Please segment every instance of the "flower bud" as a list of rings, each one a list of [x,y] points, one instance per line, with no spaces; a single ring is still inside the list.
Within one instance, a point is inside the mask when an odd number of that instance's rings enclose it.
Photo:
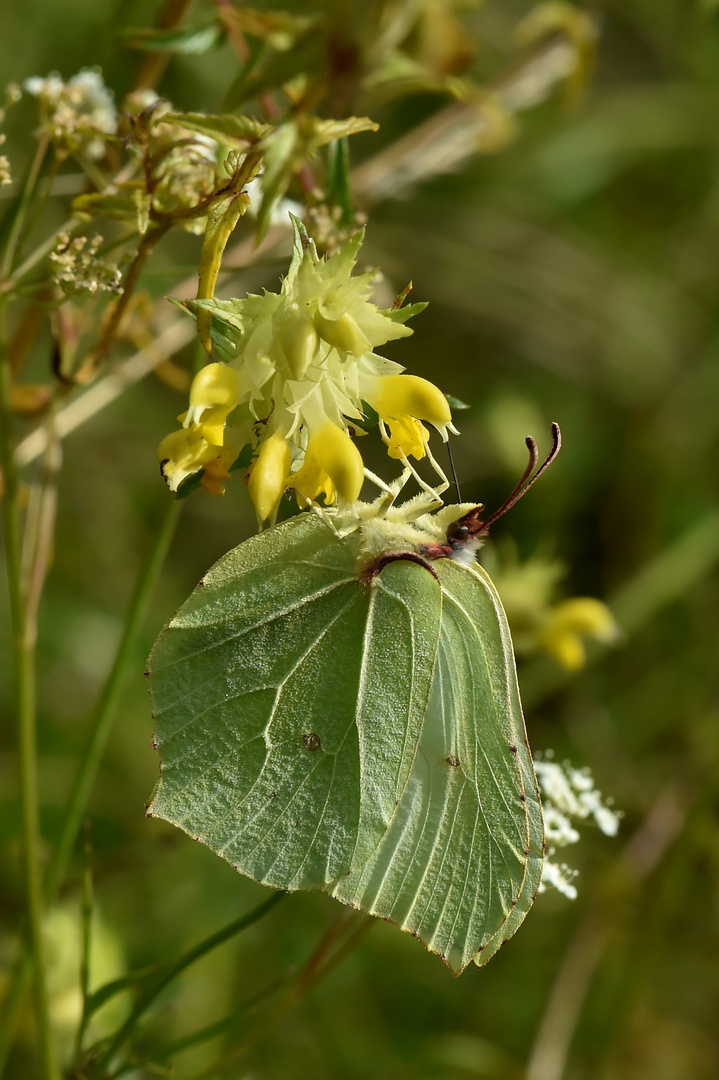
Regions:
[[[560,603],[551,611],[548,621],[537,638],[537,643],[565,668],[571,671],[581,668],[586,660],[586,651],[580,635],[591,637],[606,644],[617,642],[620,632],[608,608],[601,601],[588,597],[576,597]]]
[[[281,345],[287,359],[291,374],[294,379],[300,379],[304,376],[311,364],[318,347],[318,335],[311,321],[301,315],[296,315],[285,321],[280,334]]]
[[[318,311],[315,316],[315,325],[322,338],[329,344],[337,349],[359,357],[370,350],[370,345],[366,337],[351,314],[346,313],[335,319],[326,318]]]
[[[258,455],[249,474],[248,491],[254,505],[258,520],[262,524],[268,520],[273,523],[277,513],[282,495],[289,482],[291,456],[289,445],[283,437],[275,434],[268,438],[261,444]]]
[[[239,378],[234,369],[226,364],[220,363],[210,363],[203,367],[193,379],[190,389],[190,412],[212,407],[219,407],[231,409],[236,406],[239,394]],[[193,416],[194,422],[200,422]]]
[[[293,479],[294,485],[301,496],[313,501],[324,491],[328,503],[333,502],[335,493],[345,502],[352,503],[358,499],[364,480],[364,467],[360,452],[345,431],[332,423],[328,423],[318,433],[310,436],[303,466]]]
[[[188,428],[193,424],[201,428],[201,434],[214,446],[223,446],[224,429],[227,418],[237,405],[239,396],[239,378],[234,369],[223,363],[211,363],[202,368],[193,380],[190,389],[190,406],[183,418],[183,427]]]
[[[551,616],[551,624],[555,630],[583,634],[605,643],[616,641],[619,631],[610,611],[604,603],[592,597],[575,597],[558,604],[554,609]]]

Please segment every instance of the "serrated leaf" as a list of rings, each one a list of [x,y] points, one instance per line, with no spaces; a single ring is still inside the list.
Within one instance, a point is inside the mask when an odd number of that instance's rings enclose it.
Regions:
[[[395,322],[403,324],[415,315],[420,313],[428,306],[428,302],[415,302],[417,303],[401,306],[403,307],[393,307],[381,310],[381,314]]]
[[[176,124],[211,138],[232,149],[241,150],[257,142],[272,130],[271,126],[262,123],[253,118],[231,114],[215,115],[189,112],[191,113],[167,113],[162,115],[162,123]]]
[[[328,119],[316,117],[310,117],[301,127],[301,137],[304,150],[308,154],[328,143],[348,136],[366,131],[379,131],[379,125],[368,117],[361,117],[351,116],[341,120]]]
[[[298,271],[308,251],[314,261],[318,262],[318,255],[313,241],[310,237],[303,223],[293,213],[289,214],[293,232],[293,242],[291,259],[287,275],[288,287],[293,284]]]
[[[184,55],[199,55],[221,46],[225,40],[226,32],[221,22],[216,20],[206,25],[192,29],[157,29],[151,28],[124,31],[121,36],[122,44],[137,50]]]
[[[114,194],[92,193],[77,196],[72,203],[73,214],[86,214],[93,217],[136,222],[138,209],[136,201],[136,193],[144,194],[144,185],[127,185]]]
[[[318,15],[295,15],[287,12],[275,11],[260,11],[243,6],[239,8],[224,6],[220,10],[221,17],[225,23],[247,35],[257,38],[279,51],[286,51],[292,48],[299,38],[303,36],[321,20]]]

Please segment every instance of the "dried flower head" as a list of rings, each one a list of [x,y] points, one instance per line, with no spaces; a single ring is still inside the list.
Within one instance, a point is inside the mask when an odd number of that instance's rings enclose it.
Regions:
[[[105,86],[99,68],[83,69],[65,84],[57,72],[45,77],[29,77],[23,84],[28,93],[38,98],[40,108],[41,128],[49,134],[61,154],[80,154],[92,160],[101,160],[105,153],[105,140],[103,136],[114,135],[117,129],[117,112],[111,91]]]
[[[67,295],[88,294],[93,295],[99,292],[109,292],[117,294],[122,292],[122,274],[116,264],[97,255],[103,242],[103,237],[97,233],[90,241],[85,235],[70,239],[68,234],[63,233],[58,236],[57,246],[49,257],[54,265],[54,280]]]

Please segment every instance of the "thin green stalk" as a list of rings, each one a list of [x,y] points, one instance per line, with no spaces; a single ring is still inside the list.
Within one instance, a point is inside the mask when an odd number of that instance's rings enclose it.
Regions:
[[[81,1050],[89,1015],[88,1010],[90,978],[90,957],[92,937],[93,888],[92,867],[92,837],[90,821],[85,821],[83,885],[82,890],[82,942],[80,972],[80,986],[82,997],[82,1014],[76,1035],[75,1051],[77,1056]]]
[[[123,633],[113,666],[98,704],[88,744],[72,790],[59,843],[49,866],[45,884],[46,895],[50,901],[55,897],[66,872],[112,726],[119,697],[128,672],[133,663],[136,642],[146,617],[152,591],[167,554],[175,530],[181,507],[177,500],[170,499],[150,557],[141,574],[131,601]]]
[[[133,661],[136,640],[144,622],[153,588],[162,566],[173,535],[181,508],[179,501],[168,499],[166,512],[149,559],[140,576],[128,612],[124,629],[115,660],[96,710],[84,755],[71,792],[60,841],[51,859],[44,885],[45,902],[52,903],[64,878],[111,729],[119,696],[127,673]],[[0,1023],[0,1077],[3,1072],[31,975],[31,958],[27,951],[21,956],[7,991]]]
[[[163,1046],[153,1051],[152,1056],[145,1061],[132,1062],[123,1066],[116,1072],[111,1075],[110,1080],[115,1080],[142,1065],[148,1065],[174,1057],[179,1054],[220,1036],[236,1025],[239,1019],[276,993],[290,981],[292,974],[288,972],[276,979],[238,1006],[233,1012],[219,1020]]]
[[[166,986],[192,964],[212,950],[250,926],[266,915],[288,894],[277,889],[269,898],[245,915],[240,917],[207,938],[181,956],[176,962],[168,966],[138,997],[127,1019],[114,1036],[105,1050],[93,1063],[95,1075],[100,1076],[130,1036],[140,1019]]]
[[[296,975],[291,985],[275,1011],[262,1022],[254,1026],[252,1033],[225,1053],[210,1066],[193,1075],[191,1080],[216,1080],[224,1069],[233,1064],[263,1035],[269,1031],[294,1008],[296,1004],[320,982],[334,971],[358,945],[372,926],[378,923],[369,915],[357,922],[352,919],[357,913],[350,910],[337,919],[322,938],[317,947]],[[349,921],[355,921],[348,934],[341,939]]]
[[[3,518],[7,575],[12,625],[13,660],[19,741],[23,861],[29,951],[35,970],[35,1002],[39,1044],[45,1080],[56,1080],[57,1074],[51,1035],[43,937],[43,903],[40,864],[40,836],[37,767],[35,672],[35,632],[28,620],[21,584],[21,550],[17,476],[12,443],[11,374],[7,343],[6,304],[0,301],[0,337],[2,352],[0,359],[0,461],[4,481]]]
[[[28,172],[16,216],[11,229],[0,272],[0,276],[4,279],[10,275],[22,229],[28,209],[50,141],[48,136],[42,136],[38,145],[35,156]]]

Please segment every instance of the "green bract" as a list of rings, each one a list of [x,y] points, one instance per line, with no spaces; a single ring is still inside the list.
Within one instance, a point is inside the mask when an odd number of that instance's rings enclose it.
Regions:
[[[176,824],[258,882],[284,889],[323,888],[341,901],[391,921],[418,938],[457,974],[472,961],[481,966],[518,927],[534,898],[541,878],[544,834],[536,780],[524,729],[509,629],[496,591],[483,569],[442,557],[418,565],[418,553],[446,537],[447,513],[402,524],[369,520],[347,536],[336,536],[314,515],[301,515],[238,546],[213,567],[160,636],[148,663],[162,773],[149,813]]]

